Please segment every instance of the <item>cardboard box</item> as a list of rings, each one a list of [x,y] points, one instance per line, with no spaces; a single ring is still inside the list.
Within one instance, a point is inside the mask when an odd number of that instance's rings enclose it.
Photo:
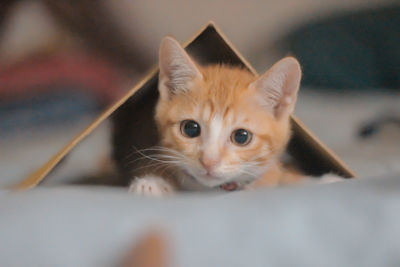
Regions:
[[[131,147],[118,147],[118,140],[122,135],[129,139],[129,130],[143,131],[142,140],[132,140],[132,145],[138,148],[148,147],[157,143],[157,136],[153,119],[153,112],[158,96],[157,84],[158,80],[158,70],[154,69],[123,97],[105,111],[83,131],[55,155],[50,160],[20,183],[15,186],[16,189],[28,189],[40,184],[63,158],[73,150],[75,146],[83,140],[105,120],[112,115],[116,127],[113,132],[120,137],[114,139],[114,150],[113,155],[116,159],[122,173],[129,171],[124,169],[123,158]],[[349,178],[354,177],[354,173],[330,150],[315,137],[298,118],[292,115],[292,126],[293,134],[288,147],[288,153],[294,158],[301,169],[308,174],[319,175],[330,172],[337,173]],[[201,64],[223,63],[242,66],[257,75],[254,69],[232,45],[214,23],[210,22],[196,34],[193,38],[186,42],[184,46],[188,53],[192,56]]]

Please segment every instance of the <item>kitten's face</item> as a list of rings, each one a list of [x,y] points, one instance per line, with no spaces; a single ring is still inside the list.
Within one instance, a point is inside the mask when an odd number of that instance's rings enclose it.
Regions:
[[[291,81],[281,80],[291,76],[291,73],[282,73],[282,66],[272,67],[279,70],[275,76],[273,72],[256,79],[252,74],[245,70],[223,66],[198,67],[190,59],[181,47],[173,39],[165,38],[160,51],[160,81],[159,85],[160,97],[156,111],[156,119],[160,132],[162,145],[172,150],[171,156],[175,158],[175,163],[185,172],[202,184],[209,187],[213,187],[232,182],[248,182],[261,176],[283,151],[289,137],[289,116],[293,108],[298,87],[298,81],[294,84],[295,89],[290,88],[290,94],[285,93],[284,89],[275,86],[290,86]],[[285,59],[296,66],[298,70],[298,63],[293,59]]]

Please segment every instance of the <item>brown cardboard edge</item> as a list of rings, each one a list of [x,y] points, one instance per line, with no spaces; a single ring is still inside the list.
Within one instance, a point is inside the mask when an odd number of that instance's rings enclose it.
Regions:
[[[337,156],[335,152],[328,148],[325,144],[321,142],[319,138],[314,135],[305,125],[301,120],[296,117],[296,115],[292,115],[291,117],[292,123],[293,123],[302,131],[301,135],[309,140],[312,146],[316,149],[320,150],[320,152],[328,156],[331,160],[334,165],[339,166],[341,170],[342,168],[342,173],[350,178],[355,178],[356,174]]]
[[[259,75],[257,72],[251,65],[243,56],[238,50],[229,40],[219,27],[212,21],[209,21],[209,25],[212,26],[221,37],[229,46],[244,64],[253,74],[257,76]]]
[[[42,181],[49,172],[79,143],[87,136],[115,111],[119,107],[131,97],[137,90],[143,86],[145,82],[155,74],[159,70],[156,68],[154,68],[146,74],[136,85],[123,96],[118,100],[114,103],[95,119],[91,124],[75,137],[56,154],[52,157],[43,165],[35,171],[22,181],[13,187],[13,189],[22,190],[31,188],[35,186]]]
[[[132,89],[130,89],[127,93],[114,103],[101,114],[86,128],[80,133],[76,136],[66,145],[58,152],[53,156],[43,165],[14,186],[11,187],[11,189],[18,190],[26,190],[31,188],[35,186],[40,183],[61,160],[79,143],[87,136],[115,111],[119,107],[125,102],[134,94],[158,71],[158,67],[154,66]],[[184,48],[193,41],[207,28],[211,26],[215,28],[215,24],[211,21],[201,27],[193,36],[183,43]]]
[[[153,67],[153,69],[146,75],[131,89],[127,93],[108,108],[99,116],[86,128],[66,145],[56,154],[42,166],[16,185],[12,187],[12,189],[19,190],[26,190],[38,185],[60,161],[79,143],[87,136],[115,111],[119,107],[125,102],[134,94],[158,71],[158,67]],[[355,177],[355,175],[348,167],[335,153],[328,148],[314,135],[310,131],[299,119],[292,115],[292,121],[303,131],[301,135],[314,141],[315,146],[320,148],[321,152],[329,156],[335,164],[341,167],[350,177]],[[258,76],[257,72],[228,39],[220,29],[213,21],[210,21],[202,27],[190,38],[183,43],[184,48],[185,47],[192,42],[208,27],[213,27],[220,36],[225,41],[244,64],[253,74]]]

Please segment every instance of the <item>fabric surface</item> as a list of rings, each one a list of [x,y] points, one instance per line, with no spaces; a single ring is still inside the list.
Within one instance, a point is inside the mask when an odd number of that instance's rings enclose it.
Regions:
[[[122,190],[90,187],[40,188],[23,193],[0,191],[0,266],[116,266],[134,242],[150,229],[157,228],[164,232],[172,253],[172,266],[193,267],[220,266],[400,266],[400,175],[372,178],[358,178],[334,184],[310,185],[262,190],[251,192],[237,192],[219,195],[181,195],[165,199],[150,199],[133,196]]]

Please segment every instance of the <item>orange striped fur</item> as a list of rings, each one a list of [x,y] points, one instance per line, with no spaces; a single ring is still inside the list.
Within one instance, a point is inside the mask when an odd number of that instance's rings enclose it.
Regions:
[[[293,58],[282,59],[264,74],[258,77],[243,68],[226,65],[201,66],[195,63],[174,39],[166,37],[161,44],[160,53],[160,63],[159,86],[160,98],[156,107],[155,117],[161,138],[161,145],[168,156],[160,157],[159,161],[173,162],[169,172],[157,175],[174,181],[176,188],[194,189],[199,187],[206,188],[215,188],[228,183],[237,183],[245,187],[270,186],[283,182],[279,158],[285,149],[290,136],[290,116],[293,111],[300,82],[301,72],[298,62]],[[190,138],[182,132],[182,123],[186,120],[194,120],[202,131],[198,137]],[[234,132],[239,129],[244,129],[253,137],[247,145],[239,145],[233,141]]]

